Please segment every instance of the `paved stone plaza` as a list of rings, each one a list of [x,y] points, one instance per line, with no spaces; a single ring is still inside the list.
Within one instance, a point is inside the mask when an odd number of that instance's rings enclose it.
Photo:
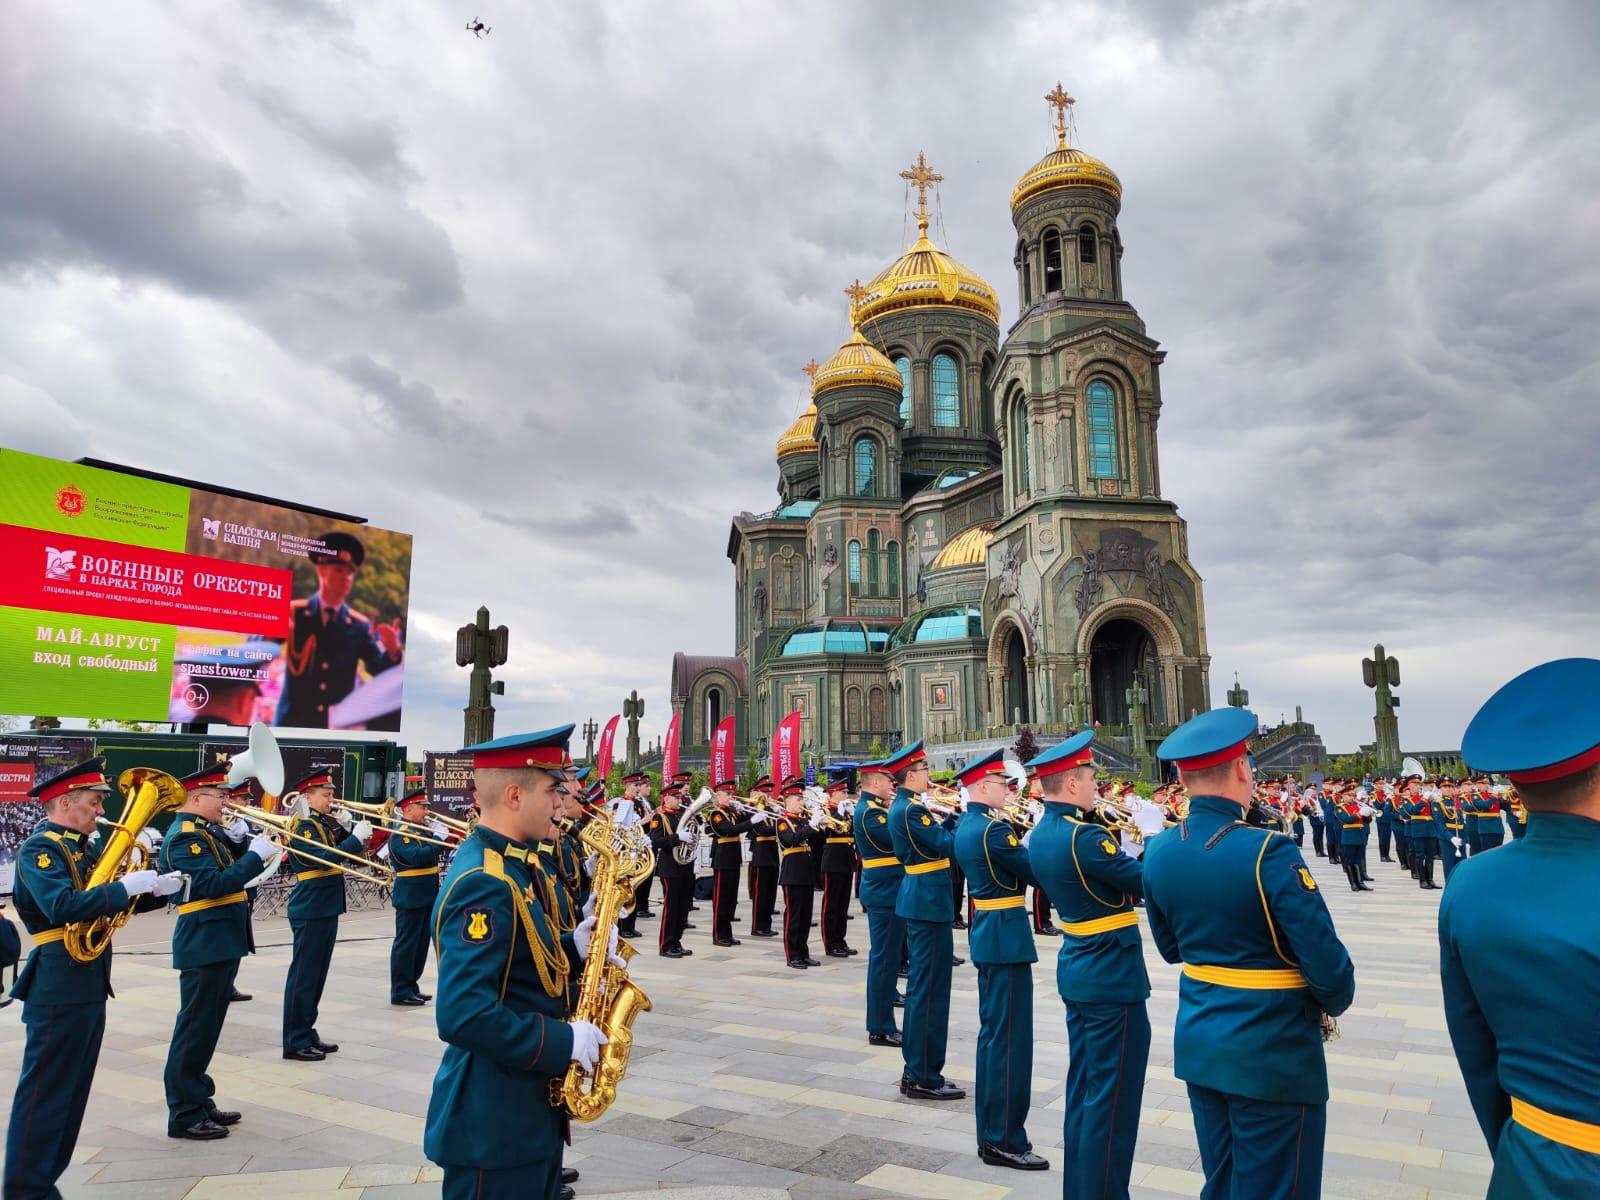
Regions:
[[[596,1125],[578,1128],[568,1163],[580,1167],[579,1196],[663,1195],[748,1200],[903,1196],[973,1200],[1058,1196],[1066,1031],[1054,987],[1055,940],[1042,938],[1035,976],[1036,1041],[1031,1138],[1058,1169],[1031,1175],[983,1166],[976,1157],[970,1103],[914,1103],[898,1098],[899,1052],[868,1047],[861,1026],[864,955],[801,973],[785,968],[777,943],[749,938],[731,951],[711,948],[708,904],[685,941],[694,958],[664,961],[653,954],[654,921],[644,922],[635,972],[656,1006],[635,1024],[638,1043],[619,1103]],[[229,1139],[214,1143],[178,1142],[166,1138],[161,1072],[178,992],[164,944],[169,917],[141,917],[119,942],[105,1046],[78,1152],[62,1188],[70,1200],[209,1199],[421,1200],[439,1195],[438,1174],[421,1152],[423,1117],[439,1052],[431,1009],[393,1009],[387,1002],[388,912],[347,916],[318,1029],[343,1048],[323,1064],[290,1064],[280,1058],[279,1019],[289,931],[280,921],[259,923],[260,954],[244,963],[239,984],[257,998],[232,1010],[213,1069],[222,1105],[246,1114]],[[1438,985],[1434,931],[1438,894],[1419,891],[1393,864],[1374,863],[1376,893],[1355,897],[1336,868],[1314,858],[1312,865],[1358,967],[1358,992],[1329,1056],[1333,1086],[1324,1191],[1327,1197],[1481,1198],[1491,1166],[1448,1047]],[[1157,958],[1147,939],[1154,1035],[1134,1176],[1134,1196],[1194,1196],[1202,1181],[1185,1091],[1169,1070],[1177,974]],[[955,969],[949,1077],[970,1085],[977,1020],[976,976],[970,965]],[[0,1066],[7,1105],[23,1045],[18,1004],[0,1011]],[[865,949],[866,921],[858,915],[850,927],[853,945]]]

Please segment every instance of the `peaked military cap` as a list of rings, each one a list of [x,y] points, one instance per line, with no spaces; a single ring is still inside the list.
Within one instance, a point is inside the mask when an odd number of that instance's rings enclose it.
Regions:
[[[478,744],[462,751],[472,756],[475,769],[536,767],[564,778],[564,765],[569,761],[567,747],[575,725],[568,724],[535,733],[511,735]]]
[[[772,788],[772,781],[769,775],[764,774],[756,780],[752,786],[752,791],[761,791],[770,792]]]
[[[229,768],[227,763],[218,763],[190,774],[179,780],[188,792],[192,793],[203,787],[209,787],[228,790],[227,776]]]
[[[804,795],[806,785],[803,777],[797,776],[791,776],[785,779],[780,789],[780,794],[786,797],[790,795]]]
[[[892,775],[902,773],[917,763],[926,761],[923,739],[917,741],[894,752],[881,762],[882,769]]]
[[[648,783],[650,779],[647,773],[640,771],[636,771],[622,777],[622,783],[626,785],[641,783]]]
[[[1600,659],[1568,658],[1544,663],[1519,675],[1498,689],[1474,716],[1463,737],[1462,757],[1474,771],[1504,774],[1516,784],[1546,782],[1572,775],[1600,762]]]
[[[1223,764],[1248,754],[1248,742],[1260,725],[1256,715],[1247,709],[1228,706],[1199,714],[1181,725],[1164,740],[1156,752],[1161,759],[1175,762],[1181,770],[1199,770]]]
[[[322,535],[317,539],[323,548],[311,550],[308,555],[312,562],[318,565],[341,562],[358,568],[364,561],[366,551],[361,541],[351,534],[341,531],[331,531]]]
[[[27,794],[42,804],[46,804],[70,791],[87,789],[110,792],[112,788],[104,773],[106,759],[102,756],[97,756],[67,768],[50,779],[37,784]]]
[[[1082,730],[1036,756],[1023,765],[1030,772],[1042,777],[1056,774],[1079,767],[1093,765],[1092,745],[1094,738],[1093,730]]]
[[[421,802],[426,803],[428,799],[427,791],[419,788],[414,790],[410,790],[401,797],[397,804],[397,807],[403,807],[414,802]]]
[[[968,787],[981,780],[993,776],[1005,774],[1004,750],[1000,748],[970,760],[957,772],[956,779],[961,786]]]

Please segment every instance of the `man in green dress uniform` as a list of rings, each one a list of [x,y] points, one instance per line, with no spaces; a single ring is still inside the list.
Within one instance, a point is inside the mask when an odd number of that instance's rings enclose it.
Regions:
[[[1538,665],[1504,685],[1478,710],[1463,738],[1462,757],[1471,769],[1507,775],[1528,810],[1527,835],[1496,854],[1478,854],[1459,866],[1440,906],[1439,928],[1444,1009],[1455,1056],[1494,1164],[1487,1194],[1490,1200],[1600,1196],[1600,1044],[1594,1033],[1600,991],[1600,909],[1594,904],[1594,882],[1600,859],[1600,659],[1570,658]],[[1530,919],[1506,918],[1508,910]]]
[[[395,912],[395,935],[390,955],[391,1005],[420,1007],[433,997],[421,991],[418,983],[426,966],[429,946],[429,916],[439,893],[441,846],[417,836],[415,830],[403,828],[391,834],[386,844],[395,877],[391,899]],[[443,840],[448,829],[428,815],[426,791],[418,789],[404,796],[396,807],[396,814],[411,826],[424,826],[435,839]]]
[[[954,893],[950,877],[953,817],[947,823],[937,820],[920,799],[931,778],[921,739],[890,756],[884,764],[897,786],[887,822],[897,857],[904,871],[895,911],[906,922],[909,966],[901,1049],[905,1067],[900,1084],[901,1094],[918,1099],[953,1100],[965,1098],[966,1091],[945,1081],[942,1071],[946,1056],[953,950]]]
[[[1158,748],[1159,757],[1175,762],[1191,795],[1187,818],[1148,842],[1144,852],[1145,901],[1153,940],[1165,961],[1183,964],[1174,1041],[1174,1074],[1186,1082],[1206,1179],[1204,1199],[1307,1200],[1320,1196],[1328,1093],[1322,1015],[1336,1016],[1352,1003],[1355,971],[1310,872],[1289,837],[1242,821],[1254,788],[1247,744],[1260,723],[1250,710],[1230,707],[1203,713],[1180,726]]]
[[[1091,729],[1071,736],[1024,765],[1042,781],[1045,811],[1026,840],[1031,865],[1058,912],[1063,936],[1057,962],[1057,987],[1064,1004],[1069,1045],[1064,1124],[1064,1196],[1072,1198],[1127,1198],[1151,1036],[1145,1001],[1151,993],[1134,906],[1144,892],[1139,843],[1125,839],[1121,847],[1104,826],[1084,820],[1097,800]],[[1153,832],[1164,823],[1159,811],[1150,805],[1151,817],[1138,816]]]
[[[997,811],[1010,800],[1003,750],[996,750],[967,763],[956,776],[970,799],[954,830],[953,853],[961,865],[972,897],[973,915],[969,936],[970,958],[978,970],[980,1027],[976,1048],[975,1124],[980,1159],[987,1164],[1023,1170],[1047,1170],[1049,1161],[1034,1153],[1024,1125],[1031,1100],[1033,1045],[1032,963],[1038,959],[1026,906],[1026,888],[1036,882],[1018,835]]]
[[[282,1057],[294,1061],[319,1061],[338,1050],[337,1044],[323,1041],[314,1027],[337,936],[338,918],[346,909],[342,859],[335,854],[319,852],[319,847],[336,848],[347,854],[360,855],[372,833],[370,823],[361,820],[348,827],[331,811],[335,796],[331,774],[318,770],[300,780],[292,790],[300,792],[310,811],[295,821],[288,855],[298,877],[286,908],[292,935],[292,955],[284,993]]]
[[[894,784],[883,759],[862,764],[859,769],[860,794],[853,816],[853,832],[862,867],[860,900],[867,913],[870,944],[866,976],[866,1027],[871,1045],[898,1046],[902,1044],[894,1013],[898,969],[906,946],[905,922],[895,912],[903,872],[888,827],[888,807],[894,796]]]
[[[180,872],[187,878],[173,934],[173,966],[180,971],[180,1004],[164,1071],[169,1137],[208,1141],[224,1137],[242,1114],[218,1109],[213,1100],[215,1087],[207,1071],[224,1023],[240,961],[251,949],[249,914],[245,885],[261,872],[276,851],[273,842],[258,833],[240,854],[220,821],[229,795],[226,764],[218,764],[184,778],[188,800],[175,816],[159,851],[161,870]]]
[[[549,838],[572,725],[539,733],[501,738],[470,748],[481,819],[454,856],[433,915],[433,934],[439,969],[436,1024],[446,1046],[434,1083],[426,1120],[423,1150],[443,1170],[443,1200],[555,1200],[563,1194],[561,1158],[568,1117],[552,1103],[550,1087],[575,1062],[591,1070],[607,1037],[592,1023],[566,1019],[568,977],[581,968],[594,926],[592,916],[563,937],[544,907],[535,847]],[[595,953],[614,953],[614,946],[596,942]]]
[[[33,940],[33,948],[11,992],[21,1002],[25,1041],[7,1132],[2,1194],[9,1200],[53,1200],[61,1195],[54,1185],[70,1162],[84,1115],[104,1033],[112,949],[85,963],[74,961],[64,945],[65,926],[125,912],[139,898],[171,895],[182,889],[182,876],[147,870],[131,871],[120,880],[89,889],[84,886],[98,859],[98,851],[87,842],[104,810],[104,795],[112,789],[104,777],[104,758],[95,758],[73,766],[33,788],[28,794],[45,808],[45,820],[18,848],[14,889],[15,909]]]

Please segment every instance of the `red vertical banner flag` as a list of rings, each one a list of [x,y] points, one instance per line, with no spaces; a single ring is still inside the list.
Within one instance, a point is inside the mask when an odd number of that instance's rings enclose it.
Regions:
[[[611,717],[602,733],[597,758],[597,773],[599,780],[603,782],[609,775],[613,762],[614,744],[615,736],[620,719],[620,714]]]
[[[711,782],[713,787],[725,782],[738,779],[735,757],[735,717],[731,715],[721,721],[714,732],[711,748]]]
[[[772,761],[771,776],[775,787],[780,786],[785,779],[801,774],[800,761],[801,713],[797,711],[790,714],[781,721],[774,732],[772,747]]]
[[[670,783],[672,776],[678,773],[681,713],[674,713],[668,727],[663,750],[662,785],[665,786]]]

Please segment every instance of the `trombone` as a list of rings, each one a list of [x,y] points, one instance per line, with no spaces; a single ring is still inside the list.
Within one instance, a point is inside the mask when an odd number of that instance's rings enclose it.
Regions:
[[[229,805],[224,810],[225,814],[242,819],[258,828],[287,849],[290,842],[314,848],[315,853],[305,850],[295,849],[301,857],[322,862],[327,866],[368,882],[384,886],[392,886],[393,874],[391,869],[359,855],[348,852],[294,832],[293,826],[297,818],[287,813],[270,813],[251,805]],[[347,861],[340,863],[324,858],[325,853]]]
[[[354,802],[342,802],[335,806],[369,821],[389,833],[398,834],[449,849],[457,848],[459,843],[435,837],[427,825],[410,821],[396,814],[396,802],[391,796],[381,804]]]

